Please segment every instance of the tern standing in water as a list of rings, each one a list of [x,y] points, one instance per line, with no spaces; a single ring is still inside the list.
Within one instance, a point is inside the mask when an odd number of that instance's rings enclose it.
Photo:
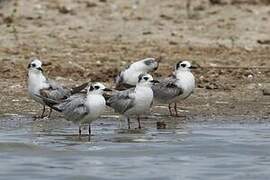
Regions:
[[[123,91],[119,91],[115,93],[110,97],[107,100],[107,105],[111,107],[117,112],[123,115],[127,118],[128,125],[128,129],[130,129],[130,116],[134,115],[137,116],[138,124],[138,128],[141,129],[140,115],[144,114],[145,112],[149,111],[153,101],[153,92],[151,88],[152,85],[158,81],[153,80],[153,77],[149,74],[140,74],[138,77],[137,84],[135,88],[131,88]]]
[[[46,104],[55,110],[59,112],[63,113],[64,116],[66,120],[71,121],[74,123],[79,124],[79,138],[81,135],[81,125],[86,124],[90,125],[88,131],[89,135],[89,140],[90,142],[91,134],[91,123],[95,120],[100,117],[100,116],[104,111],[106,107],[106,102],[104,97],[103,96],[104,91],[110,91],[112,90],[106,88],[103,84],[99,83],[94,83],[89,86],[87,90],[87,94],[75,94],[66,99],[62,101],[56,101],[52,99],[39,96],[43,99]]]
[[[154,100],[160,103],[165,104],[169,104],[168,106],[171,117],[173,114],[171,108],[171,104],[175,103],[174,104],[175,116],[178,116],[177,107],[177,103],[189,97],[193,92],[195,88],[195,79],[192,73],[191,74],[191,69],[194,68],[189,61],[181,61],[176,64],[175,70],[173,76],[160,80],[160,83],[156,84],[152,87],[154,94]]]

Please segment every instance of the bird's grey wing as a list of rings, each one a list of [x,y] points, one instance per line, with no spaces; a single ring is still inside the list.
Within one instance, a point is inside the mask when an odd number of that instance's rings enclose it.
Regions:
[[[152,86],[152,91],[153,89],[154,96],[156,99],[165,100],[169,100],[174,98],[182,94],[183,93],[183,89],[182,88],[177,86],[176,83],[177,80],[176,79],[172,77],[168,77],[160,81],[160,83],[158,83]]]
[[[55,106],[57,108],[61,110],[64,114],[66,119],[75,122],[80,120],[90,112],[90,110],[86,105],[85,107],[86,96],[82,94],[78,94],[71,96],[59,104]]]
[[[79,94],[75,94],[69,97],[68,98],[63,100],[57,104],[57,106],[60,110],[64,111],[65,110],[70,110],[73,108],[73,104],[75,108],[76,106],[76,105],[80,104],[84,104],[86,99],[86,94],[81,94],[77,93]],[[69,109],[70,107],[71,109]]]
[[[49,85],[49,87],[47,88],[41,89],[40,92],[41,96],[42,96],[55,100],[60,100],[68,98],[71,94],[71,90],[62,86],[51,80],[47,80],[47,82]]]
[[[135,105],[135,99],[133,95],[135,88],[133,88],[123,91],[121,91],[117,92],[110,97],[107,101],[106,104],[111,107],[117,112],[122,114],[124,113]]]

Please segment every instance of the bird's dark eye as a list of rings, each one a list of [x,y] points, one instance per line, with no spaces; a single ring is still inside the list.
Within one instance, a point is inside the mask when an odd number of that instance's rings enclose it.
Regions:
[[[90,86],[89,91],[93,91],[94,89],[94,87],[92,86]]]
[[[142,78],[147,81],[149,78],[147,77]]]
[[[31,64],[32,67],[36,67],[36,64]]]
[[[96,90],[100,88],[99,86],[94,86],[94,87]]]
[[[181,64],[181,67],[186,67],[186,64]]]

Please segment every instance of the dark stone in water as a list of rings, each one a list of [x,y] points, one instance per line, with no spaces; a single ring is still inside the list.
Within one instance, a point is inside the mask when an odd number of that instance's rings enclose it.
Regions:
[[[157,129],[166,129],[166,123],[164,122],[159,122],[155,123],[157,124]]]

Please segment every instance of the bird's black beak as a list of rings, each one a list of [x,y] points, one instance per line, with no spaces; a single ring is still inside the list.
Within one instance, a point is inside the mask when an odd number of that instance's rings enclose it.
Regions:
[[[190,69],[197,69],[197,67],[195,66],[191,66]]]
[[[197,69],[197,67],[195,66],[190,66],[190,69]]]
[[[44,70],[40,67],[36,68],[41,71],[42,73],[43,71]]]
[[[111,89],[107,88],[105,88],[104,91],[113,91]]]
[[[157,80],[152,80],[149,82],[156,84],[154,83],[159,83],[159,81]]]
[[[29,69],[31,67],[31,63],[30,65],[29,63],[27,68]]]

